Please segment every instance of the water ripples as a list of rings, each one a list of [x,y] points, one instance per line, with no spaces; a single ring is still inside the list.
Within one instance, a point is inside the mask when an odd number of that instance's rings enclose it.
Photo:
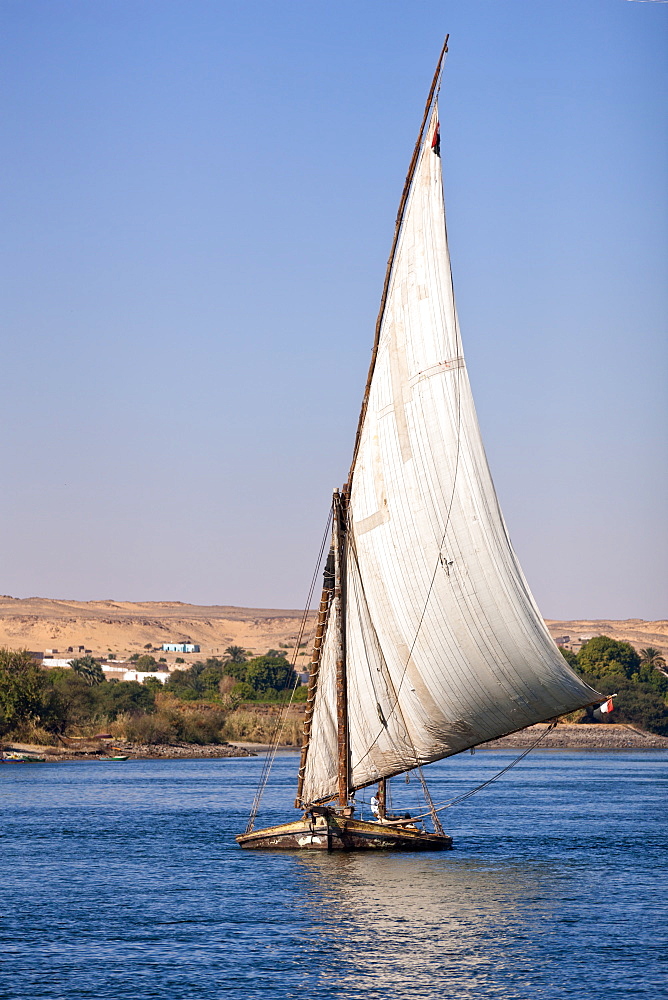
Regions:
[[[2,767],[0,773],[4,805],[0,844],[3,861],[0,996],[18,1000],[150,1000],[223,1000],[286,1000],[323,995],[334,1000],[560,1000],[665,996],[666,861],[668,754],[660,752],[601,753],[536,752],[502,780],[444,817],[457,849],[444,855],[242,853],[232,838],[243,829],[260,768],[259,759],[133,762],[106,769],[94,763]],[[438,801],[475,785],[508,763],[508,755],[493,753],[455,758],[429,768],[430,784]],[[262,824],[288,819],[297,759],[290,754],[279,757]],[[396,807],[414,807],[415,785],[393,782]]]

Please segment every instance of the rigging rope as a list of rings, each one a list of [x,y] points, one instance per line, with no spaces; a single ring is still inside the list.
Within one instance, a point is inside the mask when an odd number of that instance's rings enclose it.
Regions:
[[[557,724],[555,719],[535,741],[514,760],[508,765],[492,777],[474,788],[459,796],[437,806],[433,806],[433,812],[439,812],[451,807],[464,801],[479,791],[491,784],[514,767],[536,747]],[[433,815],[432,810],[411,818],[416,820],[428,817]]]
[[[265,788],[269,778],[289,709],[292,703],[299,679],[297,675],[289,696],[280,705],[276,723],[270,738],[269,749],[264,760],[258,785],[251,808],[245,833],[252,832]],[[297,638],[294,648],[291,665],[294,670],[310,612],[310,608],[324,552],[329,536],[332,514],[330,510],[314,571]]]
[[[444,831],[437,813],[438,811],[434,803],[429,789],[427,785],[421,765],[418,764],[416,769],[418,774],[426,804],[429,810],[429,814],[431,817],[435,832],[443,837]]]

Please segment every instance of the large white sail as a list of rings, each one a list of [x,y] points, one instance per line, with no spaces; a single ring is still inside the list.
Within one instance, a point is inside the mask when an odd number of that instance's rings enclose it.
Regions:
[[[373,371],[350,484],[344,591],[351,787],[356,788],[591,703],[598,695],[570,670],[544,625],[510,543],[484,453],[464,359],[456,314],[446,234],[438,137],[438,110],[434,106],[412,181],[395,252]],[[303,801],[331,798],[336,792],[336,755],[335,706],[325,704],[335,694],[325,640],[323,690],[318,692]]]

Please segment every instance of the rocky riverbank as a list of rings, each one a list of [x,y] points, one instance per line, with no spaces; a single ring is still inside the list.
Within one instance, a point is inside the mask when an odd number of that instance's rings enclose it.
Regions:
[[[184,743],[170,744],[141,744],[118,741],[114,745],[130,757],[137,759],[174,759],[225,758],[257,756],[257,754],[245,748],[230,744],[210,744],[200,745]]]
[[[255,752],[249,749],[227,743],[198,745],[185,743],[165,744],[143,744],[117,740],[112,745],[96,746],[89,744],[80,748],[37,745],[13,742],[2,747],[5,752],[10,751],[43,757],[47,762],[64,762],[71,761],[104,760],[117,755],[127,755],[128,759],[188,759],[233,758],[257,756]]]
[[[559,724],[548,733],[549,724],[538,724],[500,739],[488,742],[479,747],[480,750],[522,750],[530,748],[541,735],[545,734],[543,739],[537,744],[537,749],[598,750],[659,749],[668,749],[668,737],[659,736],[625,724]],[[269,748],[268,744],[256,743],[243,743],[239,745],[258,753],[266,752]],[[300,748],[292,746],[280,746],[279,751],[296,751]]]
[[[548,724],[539,724],[485,744],[479,749],[528,749],[543,733],[547,733],[536,747],[542,749],[594,750],[653,749],[668,749],[668,738],[646,732],[638,728],[622,724],[559,724],[548,733]]]
[[[536,749],[549,749],[589,751],[668,749],[668,738],[645,732],[636,727],[620,724],[559,724],[548,732],[548,724],[538,724],[503,738],[482,745],[479,750],[524,750],[532,746],[540,736],[544,734]],[[93,760],[104,760],[116,754],[127,755],[128,759],[201,759],[247,757],[256,756],[268,750],[268,745],[259,743],[235,744],[226,743],[201,745],[185,743],[165,744],[142,744],[119,740],[102,743],[86,742],[79,747],[47,746],[12,742],[4,745],[3,750],[42,756],[47,762]],[[297,752],[298,748],[293,746],[281,746],[279,750]]]

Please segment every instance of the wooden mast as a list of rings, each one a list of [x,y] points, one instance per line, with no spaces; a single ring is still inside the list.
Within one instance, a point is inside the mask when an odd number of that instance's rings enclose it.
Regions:
[[[302,796],[308,751],[310,743],[312,725],[318,681],[322,647],[334,588],[334,549],[330,548],[323,575],[323,586],[318,615],[313,649],[309,666],[309,679],[307,696],[306,711],[303,729],[302,744],[295,807],[300,809],[303,805]]]
[[[348,805],[349,785],[349,752],[346,669],[345,652],[345,637],[342,574],[343,551],[342,498],[336,489],[333,500],[334,589],[332,602],[336,674],[337,716],[337,764],[338,806],[345,809]]]
[[[387,800],[387,781],[385,778],[381,778],[378,783],[377,795],[379,806],[379,818],[383,820],[386,816]]]
[[[359,418],[348,481],[344,487],[344,495],[349,492],[360,442],[378,350],[382,323],[385,311],[393,265],[404,215],[413,178],[417,164],[425,128],[439,81],[445,56],[448,51],[449,33],[445,38],[439,57],[424,111],[419,133],[407,174],[398,210],[391,249],[387,264],[383,289],[375,329],[375,334],[371,359]]]

